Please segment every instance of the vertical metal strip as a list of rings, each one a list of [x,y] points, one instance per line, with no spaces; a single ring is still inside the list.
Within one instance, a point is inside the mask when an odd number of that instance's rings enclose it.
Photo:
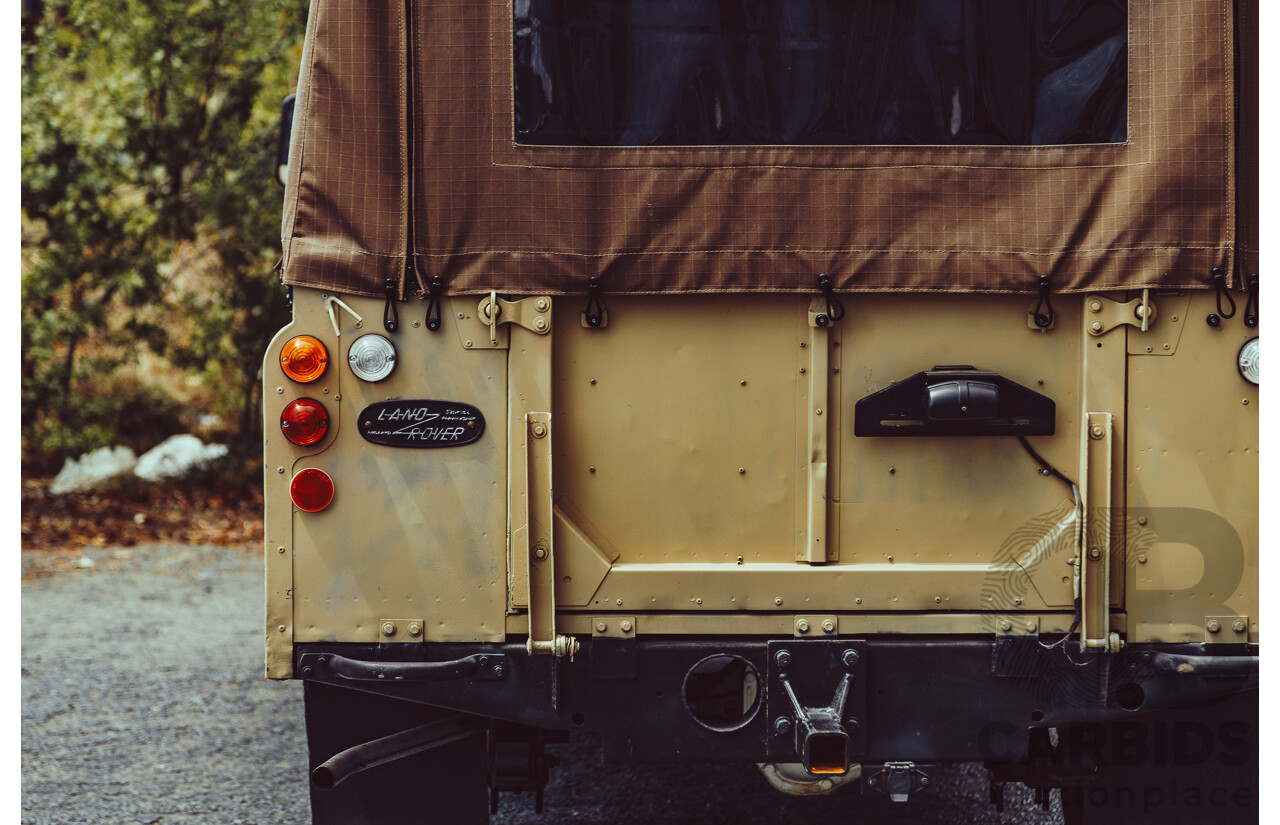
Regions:
[[[809,333],[806,349],[808,353],[806,369],[807,381],[801,382],[805,400],[805,438],[801,445],[804,451],[802,466],[804,475],[803,490],[803,526],[800,532],[804,543],[797,550],[797,559],[810,564],[822,564],[828,560],[827,544],[828,497],[827,493],[829,412],[827,408],[830,368],[830,337],[828,324],[819,325],[815,320],[820,314],[825,319],[826,298],[815,298],[808,311]]]

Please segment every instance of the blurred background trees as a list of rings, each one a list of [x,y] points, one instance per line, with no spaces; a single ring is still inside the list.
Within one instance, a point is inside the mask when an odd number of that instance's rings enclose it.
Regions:
[[[174,431],[210,430],[260,443],[259,367],[269,337],[288,320],[285,292],[275,276],[283,189],[275,181],[275,145],[281,101],[295,86],[308,4],[301,0],[22,0],[22,439],[24,470],[39,473],[56,469],[63,457],[119,442],[143,451]]]

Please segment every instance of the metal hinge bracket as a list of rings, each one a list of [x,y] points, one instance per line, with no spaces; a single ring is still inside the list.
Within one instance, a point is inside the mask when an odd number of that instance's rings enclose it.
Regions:
[[[518,325],[539,335],[549,334],[551,327],[551,300],[549,296],[539,296],[513,301],[509,301],[497,296],[496,292],[491,292],[488,296],[483,297],[478,304],[477,311],[479,320],[489,327],[491,342],[497,343],[498,338],[497,331],[499,325],[508,323]]]

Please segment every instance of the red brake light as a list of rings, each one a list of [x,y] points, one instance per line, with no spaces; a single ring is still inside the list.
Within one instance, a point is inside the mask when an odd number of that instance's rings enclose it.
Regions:
[[[324,471],[314,468],[307,468],[298,472],[291,481],[290,490],[292,501],[299,508],[308,512],[317,512],[326,508],[334,498],[334,488],[332,480]]]
[[[303,398],[294,401],[286,406],[281,416],[281,429],[286,438],[295,445],[304,446],[311,446],[321,441],[327,432],[328,418],[325,408],[318,402],[309,398]]]

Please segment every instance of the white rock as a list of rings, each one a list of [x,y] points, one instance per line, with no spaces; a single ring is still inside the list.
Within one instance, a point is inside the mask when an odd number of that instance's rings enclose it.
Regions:
[[[196,469],[206,466],[211,461],[226,455],[229,449],[224,445],[216,444],[204,445],[198,437],[188,434],[180,434],[172,436],[144,454],[138,460],[134,471],[137,476],[149,481],[181,477]]]
[[[95,563],[93,559],[88,557],[83,557],[78,560],[77,565],[80,568],[91,568],[95,566]]]
[[[122,446],[100,448],[75,459],[68,459],[59,473],[50,486],[50,492],[57,495],[75,491],[87,490],[111,478],[131,471],[138,464],[138,459],[130,448]]]

